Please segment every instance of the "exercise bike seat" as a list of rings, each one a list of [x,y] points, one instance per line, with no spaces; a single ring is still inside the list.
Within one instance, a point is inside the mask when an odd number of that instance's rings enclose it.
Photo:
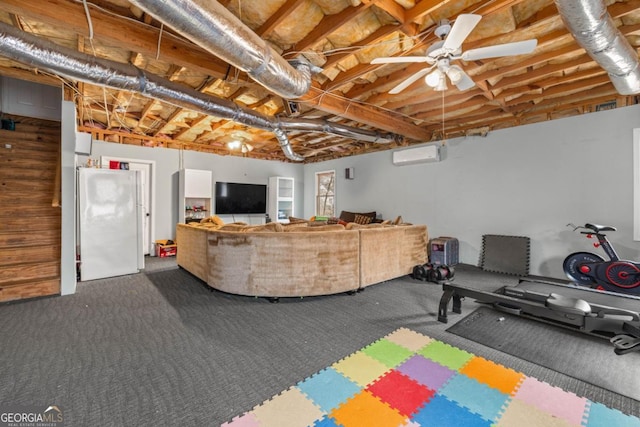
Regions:
[[[574,315],[586,316],[591,313],[591,305],[586,301],[581,299],[569,297],[554,293],[550,293],[545,302],[545,306],[552,310]]]
[[[606,231],[616,231],[616,228],[611,226],[602,225],[587,223],[586,225],[585,223],[585,228],[592,230],[596,233],[598,233]]]

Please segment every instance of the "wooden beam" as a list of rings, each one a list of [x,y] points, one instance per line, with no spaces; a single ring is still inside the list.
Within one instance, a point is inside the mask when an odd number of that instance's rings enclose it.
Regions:
[[[256,30],[256,34],[263,38],[267,38],[274,29],[285,20],[302,4],[304,3],[304,0],[288,0],[272,15]]]
[[[341,73],[332,80],[328,81],[323,87],[323,90],[330,92],[335,90],[351,82],[357,78],[365,74],[373,71],[381,67],[379,64],[370,64],[366,63],[357,65],[344,72]],[[423,40],[417,43],[408,50],[400,52],[392,56],[403,56],[413,54],[422,50],[425,46],[427,44],[434,40],[430,37],[429,39]],[[422,63],[420,69],[429,66]]]
[[[47,74],[42,74],[37,71],[39,70],[29,70],[20,68],[0,66],[0,75],[21,80],[29,81],[45,85],[60,87],[64,81],[60,79]]]
[[[415,5],[414,7],[406,11],[405,16],[405,21],[408,22],[417,20],[425,15],[430,14],[445,6],[445,5],[452,0],[423,0]]]
[[[111,15],[94,7],[91,12],[94,33],[94,37],[99,38],[102,42],[109,43],[153,57],[156,55],[159,29],[133,23]],[[87,21],[82,4],[63,0],[43,0],[35,2],[28,0],[3,0],[3,7],[5,11],[22,15],[45,22],[55,27],[63,24],[59,17],[64,16],[64,28],[88,35]],[[220,78],[225,78],[228,68],[227,64],[195,45],[175,36],[168,32],[164,32],[161,42],[160,59],[208,75]],[[360,105],[356,108],[351,108],[350,114],[351,118],[361,123],[367,123],[375,127],[378,121],[385,126],[379,129],[390,130],[394,127],[387,125],[390,120],[388,114],[374,108]],[[321,27],[323,31],[333,31],[335,25],[366,10],[371,4],[363,5],[353,8],[349,8],[350,12],[330,19]],[[348,103],[334,99],[325,106],[325,102],[310,102],[317,109],[330,113],[347,110]],[[409,129],[407,137],[423,134],[416,126],[405,123],[400,127]],[[317,98],[322,94],[313,89],[303,99]],[[248,78],[245,73],[240,73],[239,82],[247,83]],[[359,116],[353,113],[358,112]],[[250,86],[254,85],[251,81]]]
[[[499,12],[503,10],[524,2],[526,0],[505,0],[497,2],[489,2],[486,4],[479,7],[478,9],[474,10],[474,13],[481,15],[487,15],[493,13]]]
[[[188,132],[189,132],[195,127],[199,125],[209,119],[210,119],[210,116],[202,114],[203,115],[200,115],[195,119],[190,122],[188,127],[172,135],[173,139],[181,139],[179,138]]]
[[[428,134],[424,130],[405,119],[387,111],[364,106],[355,102],[327,93],[323,92],[317,88],[313,87],[303,98],[298,99],[298,101],[322,110],[336,115],[340,117],[354,120],[360,123],[390,132],[402,135],[412,139],[423,140]]]
[[[356,6],[349,6],[344,10],[333,15],[325,16],[317,26],[301,40],[297,42],[282,55],[287,58],[289,54],[297,54],[308,49],[342,26],[368,10],[372,3],[368,2],[363,2]]]
[[[158,41],[160,29],[124,20],[120,17],[112,15],[94,7],[91,10],[93,33],[94,37],[108,44],[112,44],[130,50],[134,50],[150,57],[155,58],[158,51]],[[60,0],[2,0],[2,7],[4,11],[36,19],[52,26],[74,31],[85,36],[89,35],[88,26],[84,9],[82,3]],[[165,31],[162,36],[159,52],[159,59],[210,75],[222,78],[226,75],[228,65],[196,45]],[[238,78],[242,81],[247,82],[249,78],[242,72]]]
[[[374,5],[379,9],[383,10],[397,21],[403,25],[405,24],[406,18],[406,11],[401,5],[397,3],[393,0],[374,0]]]
[[[400,28],[396,25],[386,25],[379,28],[375,31],[365,38],[357,42],[358,45],[364,47],[378,43],[380,40],[398,30]],[[329,55],[327,60],[323,66],[326,69],[331,67],[342,60],[354,54],[356,49],[336,54]]]

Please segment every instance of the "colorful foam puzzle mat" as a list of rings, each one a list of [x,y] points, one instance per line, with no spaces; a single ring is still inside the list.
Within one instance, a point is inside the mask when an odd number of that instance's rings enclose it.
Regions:
[[[416,427],[420,426],[457,427],[567,427],[573,426],[594,427],[640,427],[640,419],[602,405],[445,343],[405,328],[401,328],[302,381],[247,412],[222,425],[226,427]]]

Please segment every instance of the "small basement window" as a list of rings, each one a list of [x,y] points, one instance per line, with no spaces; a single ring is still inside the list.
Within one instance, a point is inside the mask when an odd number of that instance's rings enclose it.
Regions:
[[[334,217],[336,212],[335,205],[335,170],[330,171],[316,172],[316,202],[315,215],[318,216]]]

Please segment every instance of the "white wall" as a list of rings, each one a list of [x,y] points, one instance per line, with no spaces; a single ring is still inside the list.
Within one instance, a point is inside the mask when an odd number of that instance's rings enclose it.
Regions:
[[[640,259],[640,242],[633,242],[633,184],[632,129],[640,126],[640,105],[492,132],[486,137],[459,138],[447,142],[442,162],[404,166],[393,166],[391,151],[375,153],[307,165],[305,169],[304,205],[307,216],[313,214],[314,172],[322,170],[337,169],[337,210],[366,211],[375,210],[390,219],[400,214],[406,222],[428,224],[430,237],[451,236],[459,238],[461,262],[478,265],[484,233],[531,237],[531,274],[562,278],[563,257],[574,251],[595,250],[586,238],[569,230],[566,224],[591,222],[616,226],[618,231],[609,235],[622,259]],[[346,180],[343,173],[347,166],[355,169],[355,180]]]
[[[220,181],[244,183],[263,184],[267,185],[269,176],[283,176],[294,177],[296,184],[295,191],[302,195],[303,185],[303,165],[283,162],[252,159],[233,156],[223,156],[191,151],[182,151],[174,149],[153,148],[123,144],[108,143],[100,141],[94,141],[92,148],[91,158],[98,159],[102,156],[108,156],[156,161],[155,204],[156,212],[155,235],[152,240],[175,238],[175,226],[178,221],[178,172],[181,168],[207,170],[212,170],[213,181]],[[244,221],[251,223],[256,223],[265,217],[258,218],[221,216],[225,222]],[[301,212],[303,207],[303,199],[296,200],[295,209]]]

